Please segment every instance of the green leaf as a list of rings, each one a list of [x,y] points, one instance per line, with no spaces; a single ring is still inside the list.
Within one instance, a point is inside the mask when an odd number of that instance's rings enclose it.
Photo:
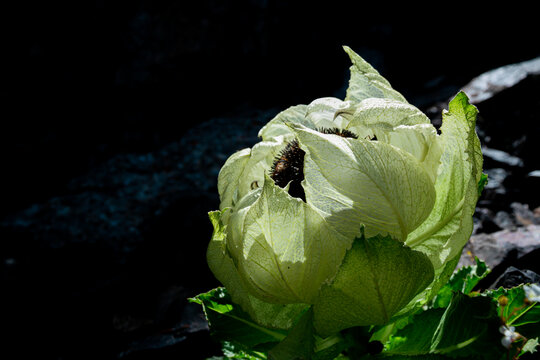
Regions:
[[[260,360],[271,359],[283,360],[292,359],[332,360],[350,345],[342,337],[338,335],[323,339],[314,334],[313,325],[313,313],[311,309],[307,309],[300,318],[293,319],[295,324],[289,332],[282,330],[271,329],[263,327],[253,322],[247,313],[243,312],[236,304],[232,303],[231,299],[225,288],[217,288],[188,300],[202,305],[210,326],[212,337],[222,343],[224,356],[220,359],[237,359]]]
[[[435,188],[436,194],[435,204],[429,216],[407,239],[406,243],[413,248],[427,254],[434,265],[435,269],[442,267],[449,260],[458,256],[471,235],[473,227],[472,217],[478,197],[478,184],[481,180],[482,158],[480,143],[475,131],[477,109],[470,104],[466,95],[460,91],[449,104],[449,110],[443,113],[443,122],[441,129],[440,143],[442,151]]]
[[[500,342],[500,336],[498,329],[500,323],[497,315],[495,301],[485,297],[472,297],[456,292],[447,309],[441,308],[430,309],[414,317],[413,321],[394,335],[386,345],[385,353],[389,355],[398,354],[414,356],[425,354],[441,354],[453,357],[468,357],[476,359],[498,359],[505,351]]]
[[[517,287],[509,289],[500,288],[498,294],[506,297],[508,304],[505,306],[499,306],[500,311],[499,312],[502,319],[504,319],[505,323],[510,326],[510,325],[515,326],[514,324],[517,320],[518,322],[522,316],[531,309],[525,302],[525,294],[522,287]],[[540,319],[536,320],[540,322]],[[520,325],[519,323],[516,325]]]
[[[433,282],[423,291],[417,295],[404,307],[394,316],[393,321],[397,320],[401,323],[407,323],[407,318],[410,318],[412,314],[418,313],[427,306],[438,293],[441,288],[445,285],[452,275],[459,261],[460,256],[459,255],[448,261],[442,268],[435,269]]]
[[[220,359],[228,359],[249,360],[267,360],[266,352],[262,351],[258,351],[247,349],[241,347],[232,342],[225,341],[221,343],[223,344],[222,350],[225,357],[221,357]],[[208,360],[214,360],[212,358]]]
[[[351,342],[338,334],[325,338],[321,338],[315,334],[313,326],[313,312],[311,308],[304,313],[304,314],[296,324],[289,332],[286,338],[269,351],[268,358],[276,360],[299,359],[328,360],[333,360],[344,350],[350,346]]]
[[[433,301],[433,306],[436,308],[443,308],[447,307],[451,300],[454,292],[461,292],[468,295],[478,283],[481,280],[488,275],[490,271],[487,267],[486,263],[476,257],[475,258],[476,264],[472,266],[464,266],[454,273],[449,280],[439,291]]]
[[[537,303],[533,305],[529,305],[519,318],[516,319],[512,326],[515,326],[520,333],[528,338],[533,337],[540,337],[540,304]]]
[[[311,308],[304,313],[304,314],[290,331],[286,338],[284,339],[269,351],[268,356],[268,360],[284,360],[307,359],[311,359],[314,352],[315,340],[312,319],[313,321],[313,312]]]
[[[212,336],[217,340],[222,341],[227,341],[241,346],[245,350],[251,349],[260,344],[280,341],[285,338],[286,334],[283,330],[268,329],[257,324],[241,308],[234,304],[225,288],[216,288],[206,293],[200,294],[190,300],[203,306],[204,311],[209,324]]]
[[[323,287],[314,307],[314,324],[318,334],[328,336],[340,330],[355,326],[384,324],[413,297],[433,280],[433,270],[430,262],[424,254],[414,251],[388,236],[384,237],[380,235],[368,238],[363,235],[355,240],[352,247],[348,252],[332,284]]]
[[[318,336],[315,336],[315,352],[313,355],[313,360],[332,360],[338,358],[342,352],[351,346],[351,343],[346,339],[339,335],[336,335],[325,338],[322,338]]]
[[[388,355],[383,353],[379,355],[372,358],[366,358],[366,360],[370,359],[377,360],[381,359],[394,360],[450,360],[453,358],[444,355],[438,354],[434,354],[412,355]],[[474,360],[468,358],[466,360]]]
[[[520,316],[515,318],[514,322],[511,324],[514,326],[521,326],[529,324],[540,323],[540,303],[535,303],[527,306],[523,311]]]
[[[525,303],[525,294],[522,286],[521,286],[508,289],[501,287],[497,289],[484,292],[483,295],[491,298],[499,302],[499,308],[498,306],[499,315],[506,325],[515,326],[514,322],[531,309]],[[540,321],[539,317],[538,321]]]
[[[479,182],[478,183],[478,196],[481,196],[482,193],[484,188],[488,183],[488,175],[484,173],[483,172]]]
[[[460,293],[455,293],[455,295],[445,312],[442,318],[438,328],[433,338],[431,352],[456,355],[459,356],[469,356],[473,355],[479,358],[490,359],[495,359],[503,353],[504,349],[500,344],[500,335],[498,328],[500,323],[496,311],[496,303],[488,299],[481,297],[470,297]]]
[[[343,46],[344,50],[350,57],[352,64],[350,68],[350,79],[345,100],[351,100],[359,102],[367,98],[386,98],[398,100],[407,103],[406,99],[398,92],[392,88],[389,82],[383,77],[373,67],[347,46]]]
[[[532,338],[540,336],[540,303],[530,303],[525,301],[526,297],[523,289],[523,285],[509,289],[501,288],[494,290],[487,291],[482,295],[493,299],[499,302],[498,310],[499,316],[508,326],[514,326],[518,332],[528,338]]]
[[[407,354],[412,355],[425,354],[429,353],[432,346],[432,339],[437,330],[442,317],[444,315],[445,309],[431,309],[413,318],[412,322],[395,334],[386,345],[386,351],[390,354]]]

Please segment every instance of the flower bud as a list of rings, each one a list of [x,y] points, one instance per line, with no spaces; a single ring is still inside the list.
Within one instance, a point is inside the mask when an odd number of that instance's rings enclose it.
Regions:
[[[210,268],[231,294],[233,299],[261,323],[272,323],[272,316],[287,309],[289,315],[313,305],[315,327],[319,334],[326,335],[351,326],[383,324],[426,302],[436,288],[448,279],[472,230],[472,215],[477,201],[482,162],[480,146],[475,130],[476,110],[461,92],[455,97],[444,114],[440,135],[423,113],[413,106],[368,64],[350,49],[345,48],[352,60],[351,79],[345,101],[334,98],[317,99],[308,105],[293,106],[280,113],[259,131],[261,141],[252,148],[239,151],[227,160],[219,174],[218,187],[221,202],[219,211],[211,214],[215,230],[207,255]]]

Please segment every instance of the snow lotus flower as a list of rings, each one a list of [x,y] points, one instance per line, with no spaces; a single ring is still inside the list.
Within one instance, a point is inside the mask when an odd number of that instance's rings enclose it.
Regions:
[[[350,82],[345,99],[322,98],[305,105],[293,106],[281,112],[259,131],[261,141],[252,147],[235,152],[223,165],[218,178],[220,209],[209,214],[215,229],[206,255],[210,268],[238,304],[257,322],[264,326],[287,329],[301,312],[312,306],[315,329],[320,335],[327,335],[352,326],[385,324],[425,303],[450,276],[472,231],[472,218],[482,182],[482,158],[479,141],[475,131],[477,109],[469,103],[465,93],[460,93],[450,102],[448,111],[443,112],[443,122],[439,133],[426,115],[409,103],[370,65],[348,47],[344,47],[352,61]]]

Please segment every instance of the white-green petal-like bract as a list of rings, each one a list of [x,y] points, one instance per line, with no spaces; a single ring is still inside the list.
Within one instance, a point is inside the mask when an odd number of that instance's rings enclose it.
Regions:
[[[232,256],[236,259],[239,272],[245,280],[245,284],[258,298],[275,303],[312,303],[317,295],[321,284],[332,279],[340,265],[350,242],[325,221],[323,215],[301,200],[292,197],[283,189],[275,185],[267,176],[261,194],[245,214],[242,234],[238,236],[231,236],[235,250],[231,250]]]
[[[448,260],[458,256],[470,236],[473,226],[472,216],[474,212],[478,195],[477,186],[481,179],[482,157],[480,143],[475,131],[475,124],[477,112],[476,108],[470,104],[464,93],[459,93],[450,103],[448,111],[443,112],[443,123],[441,127],[440,145],[441,149],[438,173],[435,183],[435,187],[437,195],[435,205],[427,220],[411,234],[407,241],[408,245],[427,254],[436,268],[443,266]]]
[[[344,50],[349,56],[353,64],[350,69],[351,75],[349,83],[349,88],[347,89],[346,100],[360,101],[369,98],[382,98],[395,99],[402,102],[407,103],[404,97],[398,92],[392,88],[389,82],[376,71],[373,67],[347,46],[344,46]]]
[[[288,329],[293,325],[293,321],[309,306],[305,304],[292,304],[286,305],[278,304],[274,304],[262,301],[250,294],[244,286],[233,261],[227,251],[225,227],[221,220],[223,213],[220,211],[214,211],[209,213],[210,219],[214,227],[214,231],[207,252],[207,258],[210,268],[220,282],[224,284],[231,295],[234,302],[240,305],[251,317],[256,322],[266,327],[280,329]]]
[[[430,214],[435,198],[435,190],[428,174],[414,156],[398,148],[386,143],[361,139],[350,139],[331,134],[324,134],[305,128],[296,128],[296,134],[301,145],[306,151],[304,166],[306,200],[319,210],[329,224],[349,238],[354,238],[360,234],[359,224],[364,225],[367,237],[379,234],[389,234],[400,240],[405,241],[408,234],[418,226]],[[422,202],[418,203],[418,198],[422,198]]]
[[[297,316],[311,306],[315,331],[324,336],[351,326],[382,325],[399,316],[403,316],[425,303],[450,276],[462,249],[472,232],[472,217],[478,197],[478,184],[481,178],[482,158],[479,141],[475,131],[476,109],[462,92],[455,96],[444,115],[440,135],[426,115],[409,103],[369,64],[349,48],[344,47],[352,62],[349,86],[345,100],[329,97],[316,99],[309,104],[292,106],[279,113],[259,131],[260,142],[251,148],[238,151],[225,162],[217,179],[221,210],[209,213],[215,230],[207,252],[209,266],[216,277],[228,290],[232,298],[260,325],[287,330]],[[293,162],[293,155],[301,178],[287,180],[290,184],[277,186],[274,175]],[[302,188],[303,194],[291,196],[292,185]],[[297,150],[294,155],[283,151],[292,147]]]

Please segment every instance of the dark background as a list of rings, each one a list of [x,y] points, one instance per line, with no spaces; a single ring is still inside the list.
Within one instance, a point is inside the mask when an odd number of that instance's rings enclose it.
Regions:
[[[7,25],[3,31],[4,55],[2,100],[8,112],[2,124],[2,161],[7,171],[3,178],[8,182],[2,195],[5,211],[23,207],[61,191],[67,179],[118,152],[146,151],[179,138],[187,128],[215,116],[233,112],[245,104],[256,107],[284,107],[331,95],[346,84],[349,61],[340,46],[348,45],[365,57],[415,105],[422,106],[433,100],[433,89],[443,98],[478,74],[495,67],[532,58],[539,53],[534,41],[539,26],[528,18],[526,6],[498,10],[441,5],[441,9],[388,9],[358,2],[313,6],[307,1],[165,1],[93,2],[69,3],[27,2],[2,14]]]
[[[539,57],[538,25],[527,5],[505,4],[506,8],[469,7],[464,3],[432,3],[421,8],[396,8],[388,4],[372,5],[357,1],[319,4],[309,1],[126,1],[20,2],[1,6],[2,50],[0,157],[2,174],[0,218],[14,224],[20,211],[74,195],[71,183],[101,169],[109,160],[151,153],[181,141],[188,130],[219,117],[246,119],[246,128],[250,126],[249,113],[271,112],[326,96],[343,96],[347,85],[349,61],[341,46],[348,45],[376,67],[410,102],[424,110],[435,103],[447,100],[472,78],[495,67]],[[168,205],[165,216],[149,211],[139,234],[140,240],[121,256],[93,241],[83,246],[52,246],[63,234],[41,232],[48,215],[33,217],[33,223],[1,227],[2,292],[4,324],[11,335],[3,348],[21,356],[31,350],[43,358],[70,359],[91,357],[116,358],[135,339],[157,329],[175,316],[174,312],[149,331],[139,324],[132,333],[113,326],[114,314],[158,307],[158,298],[174,285],[178,297],[192,296],[196,291],[215,284],[204,263],[204,251],[211,230],[204,214],[218,206],[217,191],[212,187],[200,195],[191,193]],[[189,240],[190,246],[171,245],[176,236]],[[195,213],[198,217],[188,223],[178,220],[186,213]],[[87,286],[94,279],[99,279],[100,287]],[[179,259],[186,263],[181,267],[170,265]],[[119,174],[111,168],[111,178]]]

